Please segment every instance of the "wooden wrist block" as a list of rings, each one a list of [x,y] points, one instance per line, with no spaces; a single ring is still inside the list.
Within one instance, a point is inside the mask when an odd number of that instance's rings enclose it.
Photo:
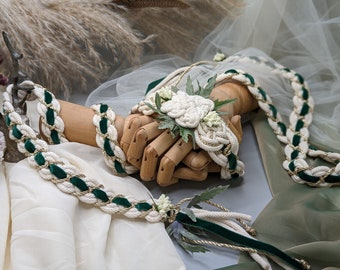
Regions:
[[[95,112],[90,108],[80,105],[60,100],[58,100],[60,104],[61,108],[60,112],[60,116],[64,122],[64,134],[67,139],[72,142],[77,142],[93,146],[97,146],[96,141],[96,129],[92,121]],[[116,126],[119,136],[121,136],[123,129],[124,120],[122,117],[116,116],[115,126]]]

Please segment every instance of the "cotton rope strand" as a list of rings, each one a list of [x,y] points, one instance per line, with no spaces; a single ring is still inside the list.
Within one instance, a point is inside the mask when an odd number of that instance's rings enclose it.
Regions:
[[[227,62],[238,62],[263,64],[272,69],[272,74],[277,74],[290,81],[294,93],[293,102],[294,108],[291,113],[289,120],[290,123],[288,127],[282,121],[282,117],[273,104],[271,98],[261,87],[250,74],[238,69],[232,69],[218,75],[216,79],[217,83],[228,79],[238,81],[245,85],[257,101],[261,109],[265,112],[268,122],[279,141],[286,145],[284,150],[286,159],[283,163],[284,168],[295,182],[317,187],[330,187],[340,185],[340,153],[328,152],[323,151],[309,145],[308,141],[309,137],[309,133],[308,128],[312,121],[312,116],[314,105],[308,86],[301,75],[290,69],[261,57],[248,57],[239,55],[235,55],[223,60]],[[186,67],[180,68],[169,75],[161,82],[148,92],[145,100],[152,99],[153,95],[166,85],[170,86],[178,82],[178,78],[182,78],[181,74],[192,68],[195,64]],[[307,156],[320,158],[330,163],[335,163],[334,167],[323,166],[311,167],[306,160]],[[153,111],[142,101],[137,106],[133,107],[132,111],[137,111],[149,116]],[[238,162],[237,155],[235,157]],[[198,61],[197,65],[201,64]]]
[[[104,104],[100,104],[91,106],[91,107],[95,112],[93,119],[93,123],[96,128],[96,142],[98,147],[102,149],[104,156],[105,163],[110,167],[115,175],[119,175],[124,176],[124,175],[136,173],[138,169],[131,165],[126,161],[126,157],[124,151],[119,147],[118,138],[118,134],[117,130],[115,126],[115,120],[116,116],[113,110],[108,106]]]
[[[0,131],[0,165],[4,159],[4,157],[6,149],[6,142],[5,137],[3,133],[3,132]]]
[[[176,122],[176,124],[182,128],[193,130],[193,139],[196,145],[208,153],[212,160],[221,167],[220,177],[227,180],[244,175],[244,163],[238,159],[239,143],[235,135],[221,117],[215,110],[215,104],[211,99],[195,94],[189,94],[184,91],[173,91],[172,89],[187,72],[196,65],[205,64],[209,62],[199,62],[186,68],[182,68],[172,73],[164,80],[166,84],[162,82],[153,88],[140,103],[132,108],[133,113],[142,113],[145,115],[151,115],[156,112],[149,105],[156,106],[157,95],[161,96],[165,96],[161,103],[160,109],[161,113],[165,114]],[[216,84],[220,81],[216,79]]]
[[[30,166],[38,170],[39,174],[44,180],[51,181],[64,193],[75,196],[82,202],[99,207],[103,211],[111,215],[122,215],[128,218],[144,218],[149,222],[159,222],[165,218],[159,213],[155,204],[157,200],[139,201],[115,193],[102,187],[103,186],[93,179],[89,179],[84,175],[73,165],[65,159],[60,157],[56,153],[48,151],[48,144],[37,137],[33,129],[23,122],[20,115],[16,112],[12,104],[12,89],[13,85],[9,85],[3,95],[3,108],[7,125],[9,129],[9,135],[11,139],[16,141],[18,145],[18,150],[26,155]],[[31,91],[39,97],[42,91],[47,91],[40,86],[35,84],[30,81],[24,81],[23,84],[32,84],[35,88]]]
[[[173,207],[168,198],[163,195],[157,200],[143,201],[135,201],[122,195],[116,195],[103,187],[93,179],[89,179],[78,171],[78,169],[65,159],[60,157],[55,153],[48,151],[48,146],[45,141],[38,139],[33,129],[23,122],[21,117],[15,110],[12,104],[12,89],[13,85],[9,85],[6,90],[3,96],[3,108],[6,123],[9,129],[9,137],[17,142],[19,151],[28,156],[28,162],[33,168],[37,169],[41,177],[53,183],[64,193],[76,196],[82,202],[96,206],[106,213],[113,215],[123,215],[129,218],[144,218],[149,222],[157,222],[169,219],[168,213]],[[256,254],[252,254],[255,260],[265,269],[271,269],[266,262],[267,260]],[[41,86],[36,85],[29,81],[26,81],[22,84],[32,84],[34,87],[32,91],[34,95],[41,92]],[[240,219],[245,218],[241,214],[231,215],[226,214],[225,218],[230,217]],[[288,260],[297,262],[297,260],[291,258]],[[252,249],[251,252],[257,251]]]
[[[289,80],[294,92],[293,102],[294,108],[291,113],[289,120],[289,128],[282,121],[282,117],[273,104],[270,98],[263,89],[259,86],[251,75],[241,70],[230,70],[220,75],[221,79],[232,79],[243,83],[257,100],[260,107],[267,115],[268,122],[279,140],[286,145],[284,150],[286,159],[283,163],[284,168],[295,182],[312,186],[323,187],[340,186],[340,154],[331,152],[322,151],[310,146],[308,142],[309,136],[308,128],[312,121],[312,116],[314,105],[308,86],[301,75],[287,68],[259,57],[245,57],[236,55],[227,60],[232,61],[249,61],[265,65],[272,68],[272,72],[281,76]],[[327,166],[310,167],[306,160],[306,156],[318,157],[336,165],[331,168]]]

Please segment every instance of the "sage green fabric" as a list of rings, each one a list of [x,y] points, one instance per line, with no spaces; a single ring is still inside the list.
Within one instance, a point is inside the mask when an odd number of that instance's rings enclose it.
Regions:
[[[324,188],[315,188],[293,182],[281,165],[284,158],[283,147],[278,141],[266,121],[263,115],[259,114],[253,122],[254,127],[268,180],[273,195],[273,199],[261,213],[255,221],[253,225],[257,231],[257,239],[264,242],[271,244],[281,249],[290,255],[297,258],[302,258],[309,262],[313,270],[320,269],[340,269],[340,187]],[[256,263],[251,261],[247,255],[241,255],[239,264],[224,268],[229,270],[240,269],[254,270],[260,268]],[[272,269],[283,269],[275,265]]]

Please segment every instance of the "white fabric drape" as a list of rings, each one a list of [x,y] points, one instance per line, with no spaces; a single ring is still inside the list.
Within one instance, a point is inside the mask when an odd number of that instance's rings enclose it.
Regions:
[[[53,183],[43,180],[36,171],[29,166],[26,159],[14,165],[7,165],[6,181],[1,180],[1,189],[5,189],[4,184],[9,186],[11,213],[11,225],[12,231],[10,235],[10,262],[13,270],[37,269],[46,270],[76,269],[81,270],[108,269],[185,269],[185,268],[164,228],[164,224],[160,223],[151,224],[143,220],[130,220],[121,217],[117,218],[111,216],[92,206],[85,205],[75,197],[62,193]],[[75,143],[66,143],[61,145],[51,147],[52,151],[69,160],[88,176],[95,179],[117,194],[127,194],[138,200],[150,199],[149,193],[144,186],[135,179],[130,177],[114,177],[103,160],[101,151],[97,148]],[[9,223],[9,210],[5,195],[1,199],[2,205],[1,209],[2,219],[1,226],[5,228]],[[3,260],[5,246],[0,246],[0,264]],[[1,234],[6,240],[7,230],[1,230]]]

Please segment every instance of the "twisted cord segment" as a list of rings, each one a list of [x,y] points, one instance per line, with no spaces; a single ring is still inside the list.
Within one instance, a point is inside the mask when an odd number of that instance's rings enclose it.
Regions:
[[[115,126],[115,122],[116,116],[114,112],[109,106],[102,104],[98,105],[94,105],[91,107],[95,112],[93,119],[93,124],[95,125],[97,133],[96,138],[96,142],[99,148],[101,148],[104,154],[104,160],[108,167],[110,167],[115,175],[123,175],[136,173],[138,169],[131,165],[126,161],[126,157],[124,151],[119,147],[118,138],[118,134],[117,130]]]
[[[225,79],[232,79],[243,83],[257,100],[260,108],[265,112],[269,124],[280,141],[286,145],[284,150],[286,159],[282,164],[294,181],[312,186],[327,187],[340,185],[340,153],[325,152],[310,146],[309,141],[309,133],[308,128],[312,121],[312,115],[314,107],[314,102],[312,98],[307,84],[302,76],[294,71],[275,63],[260,57],[246,57],[237,55],[229,58],[228,61],[237,61],[257,63],[265,65],[271,68],[273,74],[278,74],[284,78],[288,79],[294,92],[293,103],[294,107],[289,118],[289,126],[282,122],[282,118],[269,96],[257,83],[251,75],[243,71],[234,69],[226,71],[221,77]],[[314,157],[318,157],[335,164],[334,167],[323,166],[311,167],[306,160],[307,156]]]
[[[11,139],[16,141],[18,145],[18,150],[26,155],[29,163],[33,168],[37,169],[42,178],[53,183],[64,193],[75,196],[84,203],[96,206],[106,213],[113,215],[121,215],[130,218],[143,218],[150,222],[159,222],[165,218],[158,212],[158,206],[154,203],[158,200],[139,201],[117,194],[110,190],[105,189],[102,185],[93,179],[89,179],[85,175],[81,174],[78,168],[73,165],[67,160],[48,150],[48,144],[37,137],[33,129],[24,123],[19,115],[15,110],[11,102],[12,98],[11,92],[12,86],[9,86],[3,96],[4,101],[3,106],[6,123],[9,129],[9,135]],[[41,96],[40,88],[35,88],[32,92],[38,96]]]

